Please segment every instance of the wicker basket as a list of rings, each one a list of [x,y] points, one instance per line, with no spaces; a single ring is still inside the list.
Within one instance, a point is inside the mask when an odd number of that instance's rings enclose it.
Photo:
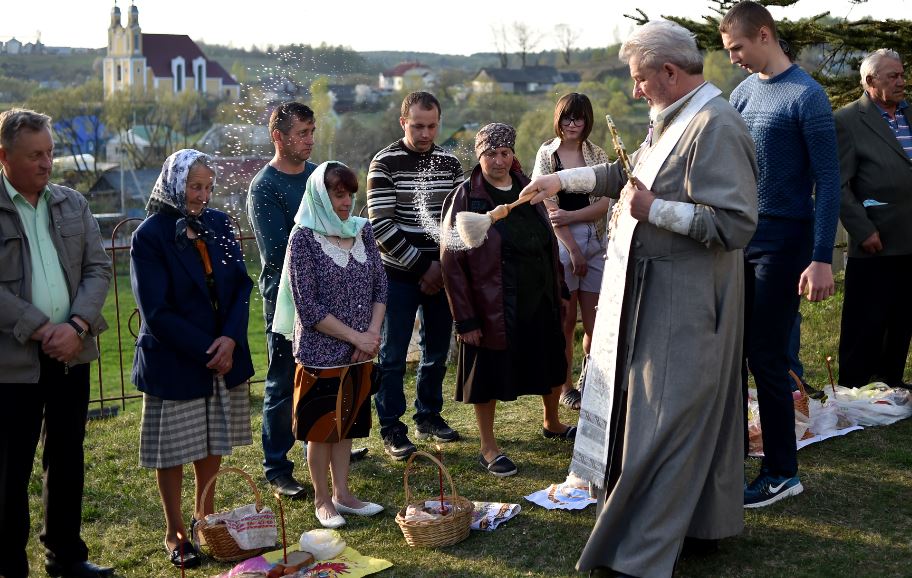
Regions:
[[[799,399],[794,400],[794,409],[809,419],[809,397],[802,381],[793,370],[789,369],[789,376],[795,381],[798,391],[800,391],[801,395]],[[801,439],[807,439],[812,437],[815,435],[808,429],[804,434]]]
[[[471,501],[458,495],[450,473],[441,462],[428,453],[418,451],[411,454],[406,465],[404,473],[404,484],[406,504],[398,513],[395,518],[409,546],[433,548],[452,545],[464,540],[469,534],[474,506]],[[449,512],[434,520],[405,520],[408,505],[423,506],[425,500],[415,501],[409,485],[409,476],[413,461],[419,455],[435,463],[447,480],[451,489],[451,495],[445,495],[443,499],[450,503]]]
[[[268,548],[259,548],[248,550],[241,549],[228,531],[224,523],[207,524],[203,516],[199,516],[195,528],[200,535],[200,543],[206,547],[210,556],[220,561],[231,562],[244,560],[258,555],[264,552]],[[240,469],[232,467],[226,467],[220,469],[207,484],[202,493],[202,500],[206,500],[217,478],[222,475],[229,472],[239,474],[245,479],[255,495],[255,503],[256,511],[260,512],[263,508],[261,495],[253,479],[247,473]]]

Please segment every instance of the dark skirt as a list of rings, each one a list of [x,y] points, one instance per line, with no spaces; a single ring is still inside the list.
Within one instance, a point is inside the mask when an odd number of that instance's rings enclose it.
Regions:
[[[469,404],[484,403],[492,400],[512,401],[523,395],[547,395],[553,388],[565,383],[567,366],[565,355],[565,340],[557,317],[550,314],[549,308],[541,308],[537,316],[530,318],[518,317],[516,329],[508,339],[510,344],[507,350],[494,350],[470,345],[460,342],[458,352],[455,400]]]
[[[323,369],[306,368],[296,364],[293,403],[292,428],[296,439],[325,443],[337,443],[344,439],[361,438],[369,436],[371,424],[370,405],[372,362],[352,366]]]

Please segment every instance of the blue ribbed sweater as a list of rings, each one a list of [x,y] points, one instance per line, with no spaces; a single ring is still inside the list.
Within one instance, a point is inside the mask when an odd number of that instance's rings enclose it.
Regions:
[[[794,65],[787,70],[765,81],[755,73],[743,81],[731,94],[730,103],[741,113],[755,142],[759,172],[758,186],[759,232],[764,226],[763,217],[814,222],[814,238],[813,261],[831,263],[840,205],[840,178],[835,125],[830,103],[821,86],[800,67]]]

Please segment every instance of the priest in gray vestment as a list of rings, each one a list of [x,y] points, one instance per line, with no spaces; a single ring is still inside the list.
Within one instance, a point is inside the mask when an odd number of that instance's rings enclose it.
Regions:
[[[578,432],[571,470],[598,487],[597,520],[576,567],[594,576],[670,577],[686,537],[712,541],[739,534],[743,527],[743,416],[740,372],[742,347],[744,294],[742,249],[751,238],[757,223],[757,169],[753,142],[739,114],[702,75],[702,57],[689,31],[669,21],[653,21],[639,27],[621,47],[620,57],[628,63],[634,84],[633,95],[649,103],[652,130],[643,145],[630,156],[633,178],[628,179],[619,163],[572,169],[535,179],[522,191],[537,203],[561,190],[622,198],[609,226],[610,239]]]

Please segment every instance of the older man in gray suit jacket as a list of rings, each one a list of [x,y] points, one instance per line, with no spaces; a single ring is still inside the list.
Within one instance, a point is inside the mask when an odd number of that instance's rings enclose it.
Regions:
[[[868,55],[861,64],[860,75],[865,92],[858,100],[835,112],[840,155],[842,186],[841,219],[850,236],[839,352],[840,384],[857,387],[874,380],[883,381],[892,386],[903,385],[903,373],[912,335],[912,304],[907,295],[912,277],[912,114],[904,97],[905,87],[901,57],[893,50],[881,49]]]

